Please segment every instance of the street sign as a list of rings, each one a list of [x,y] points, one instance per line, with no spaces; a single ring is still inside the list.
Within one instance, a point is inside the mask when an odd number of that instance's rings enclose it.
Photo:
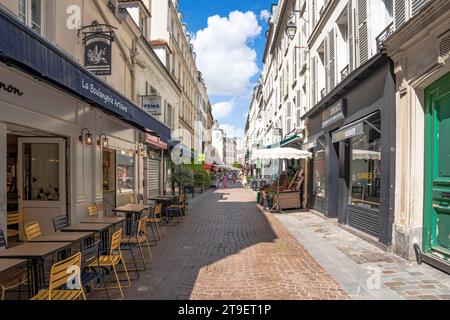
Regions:
[[[153,96],[144,96],[142,97],[142,101],[143,109],[148,113],[152,115],[161,115],[161,103],[162,99],[161,96],[157,96],[151,95]]]

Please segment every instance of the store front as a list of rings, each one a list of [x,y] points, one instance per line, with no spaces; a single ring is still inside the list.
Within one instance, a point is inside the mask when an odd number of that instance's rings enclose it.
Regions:
[[[309,181],[309,207],[331,218],[338,218],[338,222],[373,238],[384,245],[390,245],[392,233],[394,178],[393,170],[395,157],[395,88],[391,62],[385,55],[379,54],[351,75],[305,116],[308,120],[308,137],[303,148],[312,152],[311,169],[307,174]]]
[[[152,196],[158,196],[164,193],[166,184],[165,180],[166,164],[165,158],[167,157],[166,152],[168,149],[168,144],[161,141],[159,137],[147,134],[146,137],[146,141],[147,149],[145,165],[145,174],[146,179],[145,190],[147,197]]]

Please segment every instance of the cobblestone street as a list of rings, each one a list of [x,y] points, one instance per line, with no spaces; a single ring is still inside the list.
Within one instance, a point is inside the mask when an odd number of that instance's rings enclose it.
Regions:
[[[140,275],[140,279],[135,282],[132,288],[125,290],[126,299],[348,299],[347,295],[342,289],[289,233],[273,215],[264,214],[257,208],[253,192],[242,189],[221,189],[202,194],[191,200],[189,214],[181,225],[166,227],[166,232],[156,247],[152,247],[153,259],[150,269]],[[104,298],[105,294],[101,291],[94,294],[93,298],[98,299]],[[113,299],[118,297],[116,290],[109,290]]]

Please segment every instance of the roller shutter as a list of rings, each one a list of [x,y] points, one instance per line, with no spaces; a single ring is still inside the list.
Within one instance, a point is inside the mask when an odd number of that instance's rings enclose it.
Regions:
[[[147,164],[147,192],[149,196],[160,195],[160,165],[161,163],[159,159],[149,158],[148,157]]]

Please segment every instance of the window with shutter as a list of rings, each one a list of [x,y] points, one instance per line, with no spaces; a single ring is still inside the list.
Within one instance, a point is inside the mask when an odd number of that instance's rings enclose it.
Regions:
[[[328,50],[329,44],[328,42],[329,40],[327,36],[324,40],[324,51],[325,77],[325,94],[329,92],[330,90],[330,88],[329,83],[330,85],[329,78],[330,77],[329,70],[329,52]],[[321,92],[322,96],[321,95],[320,99],[323,98],[323,94]]]
[[[414,16],[419,13],[422,8],[423,8],[425,4],[429,2],[429,0],[412,0],[411,7],[411,16]]]
[[[395,0],[394,9],[395,28],[398,29],[402,24],[406,22],[406,1],[408,0]]]
[[[311,85],[311,89],[313,104],[314,106],[317,102],[317,84],[316,65],[316,57],[314,56],[311,61],[311,80],[312,78]]]
[[[348,48],[349,54],[348,52],[349,60],[349,74],[354,68],[354,18],[353,14],[352,1],[349,1],[347,8],[348,24]]]
[[[329,81],[328,88],[327,92],[332,90],[335,86],[336,81],[335,80],[336,67],[335,66],[335,30],[334,28],[329,32],[328,39],[328,60],[329,58],[328,65],[329,70],[328,81]]]
[[[358,36],[359,58],[359,64],[362,65],[368,60],[369,56],[368,26],[367,22],[368,14],[367,5],[368,5],[366,0],[358,0],[358,22],[359,20],[358,29]]]

